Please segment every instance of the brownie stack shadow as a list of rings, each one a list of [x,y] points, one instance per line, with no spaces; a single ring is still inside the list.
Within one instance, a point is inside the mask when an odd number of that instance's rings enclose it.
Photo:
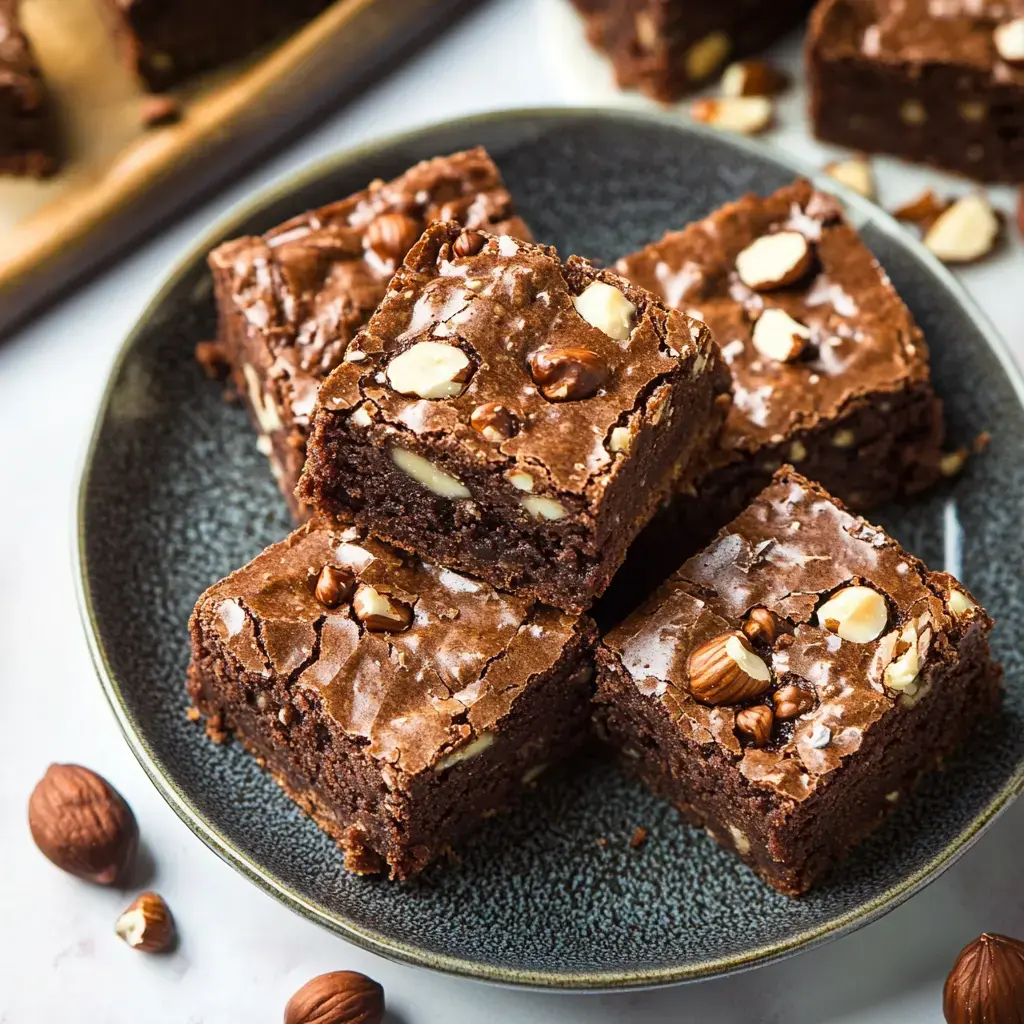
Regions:
[[[480,149],[423,162],[396,179],[212,252],[221,352],[300,528],[201,595],[191,621],[190,694],[215,739],[234,732],[303,810],[340,844],[349,870],[408,879],[522,796],[596,732],[647,783],[784,893],[805,892],[998,702],[1000,671],[988,658],[989,617],[959,583],[926,567],[843,505],[861,508],[927,487],[940,476],[942,423],[919,330],[834,200],[801,181],[765,200],[748,197],[604,270],[533,241],[488,155]]]

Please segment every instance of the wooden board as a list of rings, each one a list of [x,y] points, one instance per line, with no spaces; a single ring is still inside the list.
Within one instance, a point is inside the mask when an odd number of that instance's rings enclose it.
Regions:
[[[95,0],[22,0],[23,19],[57,106],[68,153],[62,172],[46,182],[0,177],[0,335],[80,277],[195,199],[250,165],[258,156],[353,93],[377,69],[388,66],[432,30],[443,28],[470,3],[465,0],[339,0],[296,34],[246,62],[204,77],[177,93],[185,113],[178,124],[146,130],[139,121],[143,91],[119,59]]]

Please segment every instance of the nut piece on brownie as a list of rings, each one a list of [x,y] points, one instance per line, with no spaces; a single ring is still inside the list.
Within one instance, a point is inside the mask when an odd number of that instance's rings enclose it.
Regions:
[[[729,380],[708,330],[620,277],[574,256],[562,263],[554,249],[461,228],[453,222],[430,226],[397,273],[384,300],[320,390],[299,495],[318,512],[356,523],[391,543],[485,579],[491,584],[576,613],[585,610],[606,587],[630,544],[672,487],[690,480],[720,432]]]
[[[605,636],[599,649],[596,715],[601,730],[654,792],[671,800],[687,818],[744,859],[766,882],[785,894],[800,894],[812,887],[881,821],[917,778],[962,744],[977,724],[999,706],[1002,671],[990,658],[988,635],[993,622],[956,579],[930,570],[879,529],[852,515],[817,484],[785,466],[770,485],[702,551],[689,560],[636,612]]]

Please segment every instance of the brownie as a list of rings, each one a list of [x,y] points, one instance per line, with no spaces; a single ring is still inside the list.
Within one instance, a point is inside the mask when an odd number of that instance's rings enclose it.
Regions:
[[[672,524],[671,536],[708,538],[764,487],[782,463],[791,463],[856,509],[868,509],[897,496],[922,490],[938,479],[943,433],[941,406],[932,391],[927,347],[911,314],[833,197],[815,191],[807,181],[798,181],[764,199],[750,195],[618,262],[617,271],[709,325],[733,376],[734,400],[718,450],[713,453],[695,492],[680,494],[672,511],[690,526],[681,532]],[[679,551],[680,560],[694,551]]]
[[[387,869],[393,878],[408,878],[463,839],[480,821],[506,806],[546,768],[576,750],[588,730],[596,634],[592,622],[538,605],[528,598],[498,593],[485,584],[361,536],[357,529],[315,522],[307,524],[210,589],[199,600],[190,622],[193,652],[188,691],[217,739],[230,729],[265,766],[291,798],[342,846],[349,869],[370,874]]]
[[[275,473],[297,519],[306,513],[293,496],[304,461],[309,418],[320,382],[340,361],[343,351],[383,297],[396,267],[430,221],[443,217],[529,239],[529,231],[518,217],[496,166],[482,148],[421,162],[390,183],[378,181],[344,200],[294,218],[260,237],[246,237],[227,242],[212,252],[209,261],[214,276],[218,309],[220,347],[256,426]]]
[[[979,722],[998,708],[1002,669],[989,659],[990,618],[952,576],[931,571],[879,529],[850,513],[818,485],[785,466],[766,490],[700,553],[684,564],[640,610],[606,636],[598,652],[597,721],[600,730],[621,752],[624,761],[657,794],[671,800],[688,820],[734,851],[775,889],[794,896],[811,888],[907,796],[917,779],[960,746]]]
[[[670,102],[703,85],[722,71],[728,62],[760,51],[803,20],[812,0],[627,0],[573,0],[586,21],[588,38],[593,46],[610,57],[619,87],[638,89],[660,101]]]
[[[276,37],[312,19],[330,4],[331,0],[187,0],[97,0],[108,20],[128,65],[150,91],[163,91],[198,73],[245,56]]]
[[[811,114],[815,133],[823,140],[869,152],[884,152],[951,170],[984,181],[1024,182],[1024,4],[1019,0],[981,3],[967,0],[821,0],[813,15],[807,41],[807,62],[811,93]]]
[[[55,129],[44,83],[31,46],[20,26],[18,0],[0,0],[0,173],[24,176],[44,177],[56,170]]]
[[[319,513],[354,520],[385,540],[480,577],[495,586],[579,613],[605,589],[632,541],[676,481],[685,482],[718,434],[727,401],[728,377],[707,329],[630,283],[575,256],[562,263],[555,249],[471,230],[450,222],[431,225],[396,274],[381,305],[320,389],[300,493]]]

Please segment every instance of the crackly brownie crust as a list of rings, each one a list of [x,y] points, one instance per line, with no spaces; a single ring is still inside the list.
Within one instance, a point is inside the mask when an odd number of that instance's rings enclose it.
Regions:
[[[1019,0],[985,4],[959,0],[938,4],[922,0],[821,0],[813,15],[807,39],[807,63],[811,94],[811,117],[815,133],[823,140],[865,151],[891,153],[912,161],[931,164],[984,181],[1024,182],[1024,61],[1010,61],[1001,57],[995,35],[1000,26],[1024,17],[1024,4]]]
[[[622,260],[617,271],[709,325],[733,376],[734,402],[719,446],[696,488],[696,496],[681,494],[671,513],[691,526],[682,535],[710,536],[760,490],[782,463],[791,463],[856,509],[868,509],[900,495],[918,492],[938,479],[943,433],[941,405],[932,392],[927,347],[913,317],[834,199],[801,180],[765,198],[748,196]],[[782,231],[805,235],[813,258],[809,269],[788,287],[755,292],[737,274],[737,256],[758,239]],[[782,310],[811,332],[804,352],[788,363],[767,357],[752,343],[756,323],[765,310]],[[664,532],[681,536],[671,517]]]
[[[660,305],[651,295],[575,256],[562,264],[554,249],[470,231],[473,251],[463,256],[458,224],[431,225],[396,275],[385,300],[321,389],[300,495],[321,513],[351,518],[391,542],[485,578],[493,585],[573,611],[582,611],[604,590],[630,544],[675,480],[687,481],[720,428],[727,377],[706,327]],[[405,352],[451,344],[465,357],[466,377],[444,397],[429,399],[397,390],[389,375]],[[583,317],[573,302],[589,289],[602,290],[631,312],[619,341]],[[534,364],[539,357],[559,360],[569,394],[550,395]],[[481,416],[498,407],[502,421],[481,426]],[[444,473],[439,486],[421,474]],[[409,452],[421,468],[401,465]]]
[[[277,36],[310,20],[328,6],[332,0],[249,0],[242,6],[234,0],[97,0],[110,24],[128,65],[150,91],[163,91],[196,74],[248,55]]]
[[[248,408],[279,483],[297,520],[309,514],[293,494],[303,466],[309,419],[320,383],[340,361],[345,348],[379,303],[397,266],[429,222],[440,217],[529,239],[529,231],[516,214],[498,170],[485,151],[480,148],[419,163],[391,182],[373,182],[368,188],[341,201],[289,220],[261,237],[245,237],[228,242],[213,251],[208,260],[214,276],[218,310],[218,340],[236,386]]]
[[[998,707],[1002,672],[989,658],[990,618],[951,576],[930,571],[883,532],[848,512],[819,486],[785,466],[770,486],[702,552],[686,563],[639,611],[605,637],[598,654],[597,718],[599,727],[655,792],[673,801],[689,820],[738,853],[765,881],[786,894],[800,894],[812,886],[856,844],[871,832],[923,773],[962,743],[979,721]],[[694,652],[738,629],[772,675],[763,691],[715,702]],[[867,587],[885,600],[876,636],[863,642],[840,638],[838,621],[816,616],[823,603],[852,585]],[[759,742],[745,730],[740,715],[752,708],[768,728]],[[749,625],[767,609],[772,624],[766,633]],[[917,665],[895,672],[912,646]]]
[[[803,20],[812,0],[631,0],[573,0],[585,20],[590,44],[610,57],[619,87],[635,88],[660,101],[671,102],[706,83],[723,70],[727,62],[759,52]]]
[[[0,0],[0,173],[43,178],[56,170],[55,128],[43,80],[30,44],[20,27],[17,0]]]
[[[190,624],[193,649],[188,691],[215,730],[233,730],[293,798],[343,847],[349,869],[365,872],[387,869],[396,878],[408,878],[461,840],[481,820],[506,806],[547,767],[572,753],[587,734],[595,631],[591,621],[538,605],[526,598],[498,593],[481,582],[420,561],[349,528],[311,522],[206,592],[197,605]],[[360,588],[371,587],[403,614],[386,629],[366,616]],[[325,565],[335,572],[333,590],[321,582]]]

